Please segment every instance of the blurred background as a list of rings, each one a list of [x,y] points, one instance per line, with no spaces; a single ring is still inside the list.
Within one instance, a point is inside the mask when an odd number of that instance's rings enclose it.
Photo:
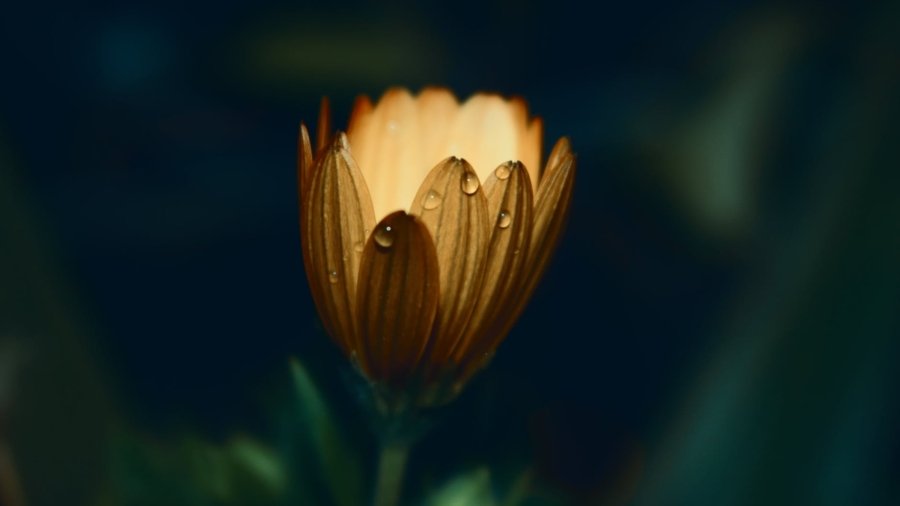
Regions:
[[[0,279],[0,502],[6,506],[156,504],[358,504],[370,489],[376,442],[346,382],[347,362],[322,331],[306,284],[299,248],[295,170],[297,124],[314,124],[321,96],[331,97],[336,127],[343,128],[355,95],[377,97],[389,86],[446,85],[462,97],[483,90],[523,96],[545,123],[545,153],[562,134],[570,136],[580,159],[573,208],[563,243],[531,304],[487,370],[443,413],[413,452],[404,496],[407,504],[652,505],[900,505],[900,155],[900,3],[637,2],[608,5],[507,1],[428,4],[392,2],[179,2],[78,4],[17,2],[4,8],[0,31]]]

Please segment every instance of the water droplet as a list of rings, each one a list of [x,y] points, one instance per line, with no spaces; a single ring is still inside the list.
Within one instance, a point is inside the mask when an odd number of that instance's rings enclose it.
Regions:
[[[461,187],[462,191],[468,195],[472,195],[476,193],[480,185],[476,173],[467,171],[463,175],[461,179]]]
[[[497,226],[502,229],[508,228],[511,224],[512,218],[511,214],[506,210],[501,210],[498,215],[497,220]]]
[[[390,248],[393,244],[394,240],[392,227],[389,225],[388,225],[377,228],[374,233],[374,239],[378,245],[384,248]]]
[[[354,246],[354,251],[358,252],[359,253],[363,252],[364,248],[364,241],[357,241]]]
[[[338,281],[339,276],[336,270],[330,270],[328,273],[329,282],[333,284],[337,283]]]
[[[422,205],[425,210],[431,210],[436,209],[440,205],[441,201],[441,194],[434,190],[429,190],[425,196],[422,201]]]
[[[505,180],[509,178],[511,171],[509,164],[505,163],[496,168],[494,172],[496,178],[500,180]]]

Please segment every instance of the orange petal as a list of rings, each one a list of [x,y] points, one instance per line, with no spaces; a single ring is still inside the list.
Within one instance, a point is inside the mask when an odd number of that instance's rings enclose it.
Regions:
[[[526,125],[517,121],[517,115],[522,116],[521,104],[518,113],[515,105],[511,105],[504,99],[496,95],[476,94],[461,105],[452,127],[449,131],[448,145],[444,152],[448,155],[463,157],[475,167],[481,179],[486,180],[492,170],[504,161],[520,156],[520,140]]]
[[[497,319],[497,335],[502,337],[506,335],[524,310],[542,276],[559,241],[567,218],[571,201],[575,170],[574,155],[569,151],[568,140],[562,139],[554,149],[555,156],[551,154],[551,161],[536,193],[532,229],[527,259],[521,273],[521,283],[508,315]],[[465,383],[491,356],[493,349],[489,341],[467,353],[461,383]]]
[[[373,109],[372,103],[368,96],[361,95],[356,98],[351,114],[347,130],[347,135],[350,140],[351,138],[351,144],[356,131],[364,126],[371,116]]]
[[[375,222],[371,199],[360,171],[349,152],[346,137],[339,132],[330,147],[321,153],[302,208],[301,231],[306,270],[312,293],[324,325],[331,336],[349,353],[357,348],[353,311],[356,298],[356,283],[363,243]]]
[[[328,97],[323,97],[321,101],[316,136],[317,134],[317,143],[316,152],[321,151],[331,140],[331,122],[330,103]]]
[[[309,187],[313,173],[313,154],[308,131],[305,125],[301,123],[298,142],[298,164],[297,168],[299,189],[298,193],[301,203],[304,199],[304,193]]]
[[[528,254],[528,260],[523,272],[524,280],[518,307],[508,325],[511,326],[524,308],[543,275],[562,234],[569,212],[575,173],[575,158],[570,152],[560,159],[558,163],[549,167],[535,198],[534,222]]]
[[[438,260],[432,240],[426,227],[413,216],[398,210],[384,218],[377,226],[366,244],[361,263],[356,307],[362,352],[358,354],[361,365],[370,378],[389,383],[402,383],[413,373],[426,347],[438,307],[439,287]]]
[[[420,216],[434,239],[440,267],[440,303],[434,331],[433,345],[429,352],[429,363],[439,367],[443,365],[456,343],[461,337],[478,296],[490,234],[488,203],[473,168],[464,160],[452,156],[439,164],[431,171],[421,186],[411,206],[411,213]]]
[[[550,154],[545,168],[541,175],[541,179],[544,180],[544,174],[548,173],[552,168],[561,164],[564,158],[572,156],[570,141],[567,137],[561,137],[554,146]]]
[[[529,173],[531,180],[531,185],[533,189],[537,189],[542,172],[541,161],[541,155],[543,135],[543,122],[541,118],[535,117],[531,122],[524,136],[522,151],[522,161]]]
[[[450,134],[450,129],[458,113],[460,107],[456,98],[449,90],[442,88],[429,87],[422,90],[416,98],[418,116],[419,134],[418,148],[421,154],[416,168],[419,172],[411,176],[422,182],[433,167],[449,156],[455,154],[447,152],[447,140]]]
[[[469,353],[480,355],[495,348],[506,335],[501,333],[518,302],[523,270],[528,254],[532,230],[533,195],[529,174],[521,162],[508,162],[499,166],[485,183],[485,192],[489,206],[489,216],[494,217],[484,275],[484,279],[474,311],[470,317],[464,338],[453,352],[453,358],[457,363],[465,361]]]
[[[416,169],[420,146],[418,142],[420,131],[415,100],[407,89],[393,88],[386,92],[376,105],[370,116],[356,126],[350,139],[355,158],[359,163],[373,198],[376,217],[381,218],[393,211],[406,208],[424,174],[425,169]]]

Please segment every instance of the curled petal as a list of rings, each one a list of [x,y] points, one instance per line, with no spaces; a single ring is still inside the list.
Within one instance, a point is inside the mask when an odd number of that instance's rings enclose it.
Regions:
[[[356,286],[362,248],[369,230],[374,226],[374,214],[371,200],[361,173],[349,152],[346,137],[339,132],[329,148],[323,151],[302,204],[301,231],[304,258],[311,291],[326,330],[348,353],[358,348],[353,315],[356,296]]]
[[[465,160],[451,157],[436,165],[420,187],[411,207],[411,213],[420,216],[434,239],[440,270],[440,302],[429,357],[429,363],[441,368],[464,331],[478,296],[490,234],[488,203],[474,170]]]
[[[541,175],[541,182],[547,177],[544,175],[553,170],[557,170],[559,165],[568,157],[572,156],[570,141],[567,137],[561,137],[554,146],[549,156],[547,164],[544,171]]]
[[[505,335],[524,309],[542,276],[559,241],[567,219],[571,201],[575,172],[575,157],[569,153],[558,160],[557,164],[549,166],[536,196],[532,231],[528,255],[522,274],[522,284],[516,306],[513,310],[501,333]]]
[[[304,192],[308,189],[312,179],[314,164],[312,148],[308,131],[305,125],[301,123],[300,128],[298,142],[298,165],[297,169],[298,173],[298,192],[301,202],[304,198]]]
[[[489,213],[494,219],[486,260],[484,279],[474,311],[469,319],[464,338],[453,352],[453,358],[457,363],[464,362],[471,353],[480,355],[496,347],[505,336],[502,332],[517,305],[524,267],[528,256],[532,230],[533,197],[529,173],[520,162],[508,162],[499,166],[485,183],[485,191],[489,206]]]
[[[439,297],[438,260],[434,245],[426,227],[413,216],[397,211],[384,218],[377,226],[366,244],[361,263],[357,299],[357,317],[362,349],[357,356],[363,368],[371,378],[389,383],[402,383],[414,372],[427,344],[437,310]]]

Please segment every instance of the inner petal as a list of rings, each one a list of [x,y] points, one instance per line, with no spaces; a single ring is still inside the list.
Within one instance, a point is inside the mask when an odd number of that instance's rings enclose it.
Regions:
[[[530,135],[524,103],[519,100],[508,101],[496,95],[477,94],[461,105],[448,90],[437,88],[426,88],[415,98],[405,89],[390,89],[379,101],[372,111],[364,110],[352,119],[348,135],[353,154],[365,178],[372,197],[377,220],[396,210],[408,210],[420,184],[435,165],[452,155],[467,160],[477,172],[480,180],[484,181],[498,165],[510,160],[523,160],[534,178],[539,168],[527,165],[536,162],[534,153],[541,148],[529,145],[536,141],[540,144],[540,138]]]

